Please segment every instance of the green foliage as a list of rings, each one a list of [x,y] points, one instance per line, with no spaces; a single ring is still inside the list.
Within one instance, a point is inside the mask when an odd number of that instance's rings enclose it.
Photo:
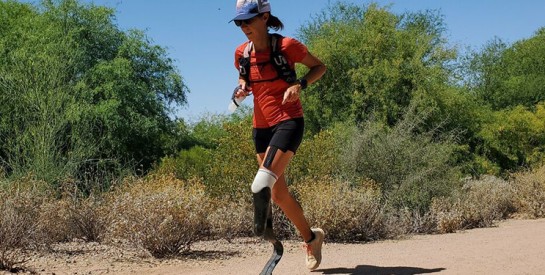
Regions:
[[[325,129],[314,135],[306,135],[296,154],[288,167],[286,175],[289,181],[294,183],[315,178],[320,178],[326,175],[339,175],[339,167],[341,160],[340,156],[343,149],[354,133],[354,128],[348,123],[337,123],[329,129]]]
[[[235,198],[248,194],[250,186],[258,167],[255,154],[255,150],[252,139],[252,130],[251,117],[248,116],[245,120],[229,122],[223,124],[224,130],[226,134],[218,139],[217,146],[213,152],[212,159],[212,164],[209,168],[204,178],[207,186],[213,196],[226,196]]]
[[[465,84],[476,94],[478,98],[485,102],[489,103],[494,106],[499,97],[503,96],[504,92],[501,86],[501,82],[505,77],[504,65],[502,63],[502,53],[507,49],[507,44],[497,38],[487,43],[481,52],[473,52],[469,53],[467,64],[464,64],[466,77]]]
[[[485,47],[481,53],[474,54],[474,58],[472,64],[472,73],[477,80],[474,85],[474,90],[485,102],[489,104],[495,109],[502,109],[521,105],[529,108],[540,102],[545,100],[545,89],[543,85],[545,81],[545,35],[545,27],[536,32],[533,37],[519,41],[509,46],[497,39],[492,41]]]
[[[531,167],[537,165],[541,165],[545,155],[545,102],[535,106],[535,112],[524,107],[518,106],[512,109],[499,111],[492,113],[489,122],[485,124],[479,133],[479,137],[483,140],[482,149],[482,155],[486,157],[495,164],[503,171],[514,171],[521,167]]]
[[[144,169],[173,149],[173,139],[178,135],[176,124],[169,119],[170,106],[185,104],[187,89],[164,49],[155,45],[140,31],[122,32],[114,23],[114,10],[104,7],[82,4],[75,0],[48,0],[37,6],[9,1],[0,3],[0,97],[0,164],[9,175],[18,176],[31,171],[38,177],[54,183],[66,177],[79,177],[100,161],[107,160],[114,167],[126,167],[138,164]]]
[[[197,145],[186,150],[181,150],[177,156],[164,158],[158,169],[158,173],[171,173],[180,179],[189,179],[193,177],[203,177],[207,174],[208,168],[212,159],[212,151]]]
[[[204,183],[212,196],[228,196],[234,199],[246,195],[258,167],[252,137],[252,117],[245,113],[245,115],[238,117],[215,116],[202,118],[202,120],[188,127],[188,135],[195,146],[181,150],[177,155],[164,158],[156,170],[160,173],[174,173],[177,178],[183,179],[200,178]]]
[[[0,109],[0,135],[3,141],[0,154],[8,171],[24,173],[34,167],[35,173],[48,180],[54,180],[73,169],[70,162],[62,160],[68,147],[72,149],[72,160],[77,161],[86,150],[94,150],[89,146],[82,150],[83,140],[70,140],[70,126],[67,122],[71,111],[77,109],[77,95],[71,93],[71,87],[67,81],[74,73],[76,66],[75,57],[80,54],[74,42],[64,37],[62,31],[48,24],[45,16],[39,16],[31,7],[13,2],[2,3],[2,9],[27,10],[24,14],[13,13],[14,18],[8,18],[8,23],[14,28],[7,28],[1,36],[0,75],[0,94],[2,105]]]
[[[478,134],[482,129],[483,125],[487,124],[492,111],[488,106],[483,106],[474,94],[469,93],[463,89],[455,87],[443,87],[437,87],[431,92],[416,93],[411,103],[417,112],[422,114],[422,122],[418,127],[418,132],[424,132],[433,131],[434,139],[451,139],[456,144],[450,160],[456,165],[460,167],[463,174],[477,176],[481,174],[485,171],[491,171],[483,166],[482,157],[479,150],[482,148],[482,140]]]
[[[408,106],[415,92],[430,89],[434,83],[444,82],[448,77],[449,70],[446,64],[455,58],[455,52],[445,47],[445,41],[441,36],[444,29],[444,24],[441,17],[434,12],[408,13],[398,16],[374,4],[361,8],[350,4],[337,3],[306,26],[300,29],[300,35],[315,55],[322,59],[328,68],[328,72],[316,85],[312,85],[308,92],[303,93],[303,97],[309,128],[314,132],[327,127],[333,122],[351,120],[359,123],[370,117],[393,126],[401,116],[404,108]]]
[[[344,175],[353,175],[357,178],[366,178],[371,179],[377,183],[382,191],[385,199],[397,209],[405,208],[417,211],[421,214],[427,212],[433,198],[439,196],[448,196],[457,187],[459,175],[458,169],[451,161],[455,147],[453,141],[448,139],[438,140],[434,138],[437,134],[431,130],[427,132],[418,132],[426,118],[411,109],[395,126],[391,128],[377,122],[371,121],[364,123],[346,147],[342,158]]]

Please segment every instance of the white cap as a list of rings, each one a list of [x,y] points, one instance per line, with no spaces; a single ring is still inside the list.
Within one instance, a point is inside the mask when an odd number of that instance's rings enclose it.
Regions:
[[[236,7],[236,16],[230,21],[237,20],[245,20],[250,19],[262,13],[269,12],[271,11],[271,7],[268,0],[237,0]]]

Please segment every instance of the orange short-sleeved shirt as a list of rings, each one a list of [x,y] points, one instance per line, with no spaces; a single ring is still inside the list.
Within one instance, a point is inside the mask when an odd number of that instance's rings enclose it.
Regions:
[[[275,125],[282,121],[294,118],[303,117],[303,110],[300,100],[282,104],[284,93],[289,86],[289,84],[283,80],[277,78],[277,73],[274,67],[270,62],[270,49],[264,52],[252,52],[250,55],[250,78],[253,97],[254,109],[253,124],[254,128],[267,128]],[[306,57],[308,50],[306,46],[297,40],[289,37],[283,37],[279,43],[281,52],[288,61],[291,67],[294,68],[295,64],[302,61]],[[246,47],[249,42],[246,42],[237,47],[235,54],[235,66],[238,71],[239,65],[239,60],[242,56]]]

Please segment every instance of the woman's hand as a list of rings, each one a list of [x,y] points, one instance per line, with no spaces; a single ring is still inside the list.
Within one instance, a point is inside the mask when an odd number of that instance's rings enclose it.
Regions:
[[[282,104],[294,102],[298,100],[300,95],[301,89],[302,89],[300,84],[298,83],[294,85],[291,85],[284,93]]]
[[[244,96],[247,96],[251,94],[251,87],[248,85],[247,85],[246,81],[242,80],[239,80],[239,88],[235,93],[234,95],[236,98]]]
[[[326,71],[326,66],[319,59],[314,56],[309,52],[308,52],[304,59],[300,62],[304,65],[310,69],[303,78],[307,81],[307,86],[314,82],[321,78]],[[296,84],[292,85],[284,92],[284,96],[282,104],[288,103],[289,102],[293,102],[299,99],[302,88],[301,84],[298,81]]]

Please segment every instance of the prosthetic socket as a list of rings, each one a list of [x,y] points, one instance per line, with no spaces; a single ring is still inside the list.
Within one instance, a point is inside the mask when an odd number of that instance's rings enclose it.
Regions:
[[[271,212],[271,207],[270,203],[271,197],[271,191],[278,177],[271,171],[266,169],[259,169],[255,177],[251,187],[253,195],[254,205],[254,233],[258,236],[263,236],[267,225],[267,221],[268,217]],[[271,226],[272,229],[272,223]]]

